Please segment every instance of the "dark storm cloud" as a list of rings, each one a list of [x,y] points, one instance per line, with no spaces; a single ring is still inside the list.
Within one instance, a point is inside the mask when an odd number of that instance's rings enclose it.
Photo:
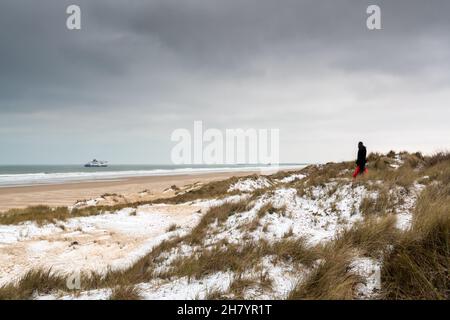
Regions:
[[[324,127],[347,140],[353,135],[380,130],[401,132],[398,121],[408,117],[410,125],[421,123],[431,130],[430,137],[442,136],[442,121],[424,118],[422,102],[442,115],[449,115],[444,103],[448,96],[450,49],[447,39],[450,28],[450,2],[443,0],[422,1],[292,0],[163,0],[159,1],[83,0],[59,1],[3,0],[0,5],[0,123],[5,139],[25,139],[28,129],[33,128],[45,137],[72,135],[81,142],[86,132],[112,134],[118,131],[128,136],[131,130],[136,136],[150,134],[161,139],[160,148],[171,129],[198,118],[218,127],[250,126],[279,127],[288,135],[298,134],[299,128],[317,141],[325,139]],[[65,9],[70,4],[79,4],[82,11],[82,31],[68,31],[65,27]],[[383,31],[367,31],[365,9],[370,3],[381,6]],[[374,119],[380,121],[376,126],[357,123],[362,108]],[[395,125],[386,123],[387,114]],[[415,111],[404,114],[407,109]]]
[[[308,66],[329,66],[340,70],[356,71],[416,73],[432,64],[433,53],[422,52],[424,38],[438,41],[444,39],[450,24],[447,14],[450,4],[446,1],[430,1],[439,4],[434,6],[422,1],[382,1],[384,30],[378,33],[369,33],[365,27],[365,9],[369,1],[276,1],[270,0],[216,1],[78,1],[82,8],[83,30],[79,32],[69,32],[64,27],[64,8],[74,1],[22,1],[7,1],[2,1],[1,20],[2,58],[0,62],[1,74],[1,96],[4,103],[1,110],[29,108],[31,100],[43,101],[34,107],[55,106],[60,108],[78,96],[83,105],[92,100],[95,104],[99,103],[96,94],[110,104],[105,91],[122,95],[129,91],[133,97],[142,91],[132,91],[130,80],[140,81],[139,69],[151,87],[190,73],[216,79],[238,77],[259,77],[263,71],[255,62],[264,59],[268,64],[283,65],[285,60],[291,63],[295,71],[309,71]],[[448,62],[448,48],[445,44],[444,60]]]

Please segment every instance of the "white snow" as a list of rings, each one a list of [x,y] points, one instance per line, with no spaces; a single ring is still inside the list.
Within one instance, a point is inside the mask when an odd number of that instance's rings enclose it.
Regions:
[[[408,230],[411,226],[413,215],[413,210],[415,206],[417,199],[423,190],[425,186],[420,184],[419,185],[416,181],[410,189],[408,194],[400,196],[403,200],[403,204],[396,207],[396,217],[397,219],[396,223],[396,227],[401,230]]]
[[[59,223],[64,229],[54,224],[50,224],[39,227],[33,223],[28,223],[21,225],[0,226],[0,259],[2,263],[0,267],[0,285],[4,284],[19,278],[31,268],[51,269],[62,274],[66,274],[68,270],[73,272],[79,270],[103,273],[110,269],[116,269],[125,268],[144,255],[163,240],[176,235],[185,233],[197,223],[201,215],[197,206],[185,208],[178,212],[169,212],[177,206],[169,206],[165,208],[161,206],[141,206],[136,211],[136,215],[132,214],[136,210],[130,208],[121,210],[116,213],[110,213],[94,216],[75,218]],[[167,228],[175,223],[181,227],[173,232],[166,232]]]
[[[308,270],[299,271],[293,267],[292,263],[282,263],[280,262],[276,264],[273,263],[273,257],[264,257],[262,260],[262,265],[264,270],[267,270],[269,276],[272,281],[272,289],[268,292],[258,294],[257,299],[275,299],[286,298],[289,293],[294,289],[297,282],[303,279],[307,274]],[[250,296],[247,298],[252,298],[250,293]]]
[[[229,187],[228,192],[235,191],[235,190],[243,192],[250,192],[259,189],[269,187],[273,184],[265,177],[259,177],[256,179],[249,178],[247,179],[240,179],[239,181]]]
[[[138,286],[142,291],[142,298],[151,300],[155,299],[164,300],[180,300],[205,299],[208,292],[215,291],[226,291],[231,283],[233,275],[231,272],[219,272],[198,280],[192,279],[190,280],[186,277],[176,279],[172,281],[152,281],[149,283],[143,283]]]
[[[255,231],[246,234],[254,241],[262,239],[270,241],[281,240],[291,229],[294,237],[303,237],[311,247],[319,242],[332,240],[340,230],[351,227],[356,221],[362,220],[362,216],[357,210],[366,190],[360,186],[353,189],[350,184],[342,186],[332,197],[325,197],[327,188],[318,187],[313,191],[318,199],[314,200],[307,197],[299,197],[293,188],[275,190],[272,196],[265,196],[257,200],[253,208],[248,211],[232,214],[222,226],[217,226],[218,230],[213,236],[208,236],[205,240],[205,245],[210,245],[225,239],[229,242],[239,244],[244,236],[243,226],[255,218],[259,209],[268,202],[272,202],[274,206],[280,208],[285,206],[285,211],[278,213],[267,214],[258,221],[260,225]],[[267,232],[262,230],[267,224]],[[337,208],[332,208],[333,204]]]
[[[288,183],[292,182],[296,180],[300,180],[306,177],[306,175],[302,174],[294,174],[292,175],[291,175],[279,180],[280,183]]]
[[[145,283],[140,283],[136,285],[142,299],[149,300],[184,300],[205,299],[208,293],[215,290],[222,291],[227,290],[233,278],[233,274],[229,272],[225,273],[219,272],[198,280],[185,277],[171,280],[162,280],[158,279]],[[52,300],[56,299],[67,300],[104,300],[110,297],[113,290],[109,289],[100,289],[85,291],[77,295],[67,294],[59,297],[55,294],[37,296],[36,299],[43,300]]]
[[[357,296],[360,299],[367,299],[374,298],[381,288],[381,263],[378,261],[371,258],[365,257],[354,259],[351,265],[352,271],[361,276],[365,279],[365,283],[361,283],[356,286]]]

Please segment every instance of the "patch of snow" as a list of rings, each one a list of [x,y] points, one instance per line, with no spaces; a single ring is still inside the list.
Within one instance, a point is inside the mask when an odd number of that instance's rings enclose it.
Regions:
[[[236,203],[249,197],[249,195],[245,194],[241,195],[236,195],[228,196],[222,199],[198,200],[193,201],[191,204],[194,204],[203,208],[208,208],[222,205],[227,202]]]
[[[400,166],[404,164],[404,162],[400,154],[396,154],[394,160],[394,162],[392,163],[390,163],[390,167],[394,169],[398,169]]]
[[[412,219],[412,214],[408,212],[401,212],[403,213],[398,213],[396,216],[396,227],[401,230],[407,230],[411,227]]]
[[[142,299],[149,300],[184,300],[205,299],[207,294],[213,290],[226,291],[231,283],[233,277],[233,273],[225,273],[219,272],[201,279],[195,280],[190,280],[186,277],[170,280],[162,280],[158,279],[145,283],[141,283],[136,285],[141,295]],[[77,295],[64,295],[59,297],[55,294],[45,295],[37,297],[35,299],[46,300],[60,299],[63,300],[102,300],[109,299],[112,289],[87,290]]]
[[[112,289],[108,288],[100,289],[85,291],[75,294],[66,294],[62,295],[54,294],[40,295],[34,296],[34,299],[39,300],[108,300],[112,293]]]
[[[126,268],[146,254],[155,246],[162,241],[174,236],[185,234],[198,223],[202,214],[196,210],[197,206],[185,207],[181,206],[164,207],[152,206],[143,206],[136,209],[130,208],[123,209],[114,213],[107,213],[95,216],[81,217],[72,218],[64,222],[57,222],[65,228],[63,229],[53,223],[38,227],[35,223],[29,222],[20,225],[0,226],[0,260],[4,262],[0,266],[0,285],[16,280],[25,274],[28,270],[37,268],[50,269],[60,274],[82,271],[102,274],[111,269],[114,270]],[[173,232],[167,232],[168,227],[175,223],[181,227]],[[130,215],[135,211],[136,215]]]
[[[200,279],[192,279],[189,281],[187,277],[180,278],[170,281],[154,280],[148,283],[143,283],[137,286],[141,291],[142,299],[153,300],[182,300],[205,299],[208,293],[216,290],[221,291],[225,291],[228,289],[233,278],[233,274],[229,272],[219,272]]]
[[[285,211],[267,214],[258,221],[260,225],[255,231],[246,234],[252,242],[264,239],[270,242],[280,240],[291,229],[294,237],[302,237],[312,246],[321,242],[332,240],[343,228],[349,228],[356,222],[362,220],[362,215],[357,211],[360,203],[367,191],[362,185],[354,188],[349,184],[341,187],[330,197],[325,197],[328,188],[319,187],[315,188],[314,192],[317,198],[299,197],[296,190],[292,188],[281,188],[274,191],[270,196],[265,195],[257,200],[253,208],[247,211],[233,214],[220,226],[210,228],[217,228],[212,235],[208,234],[205,240],[205,245],[211,245],[225,239],[231,243],[240,244],[245,236],[245,225],[249,223],[256,218],[258,210],[268,202],[272,202],[273,206],[278,208],[285,207]],[[262,231],[267,224],[267,232]]]
[[[396,226],[398,229],[406,231],[411,227],[413,216],[413,211],[415,207],[418,197],[425,187],[426,186],[416,183],[415,182],[411,188],[410,187],[409,193],[405,195],[401,195],[403,200],[403,204],[396,207]],[[398,191],[397,189],[393,191]]]
[[[250,179],[252,178],[244,179],[240,179],[239,181],[229,187],[228,192],[235,191],[247,192],[251,192],[255,190],[263,188],[270,187],[272,184],[268,178],[264,177],[259,177],[256,179]]]
[[[355,259],[352,263],[351,266],[352,271],[364,278],[365,282],[361,283],[356,286],[357,298],[362,299],[374,299],[381,288],[381,262],[378,261],[371,258],[364,257]]]
[[[0,246],[12,244],[22,241],[28,240],[35,237],[40,236],[47,236],[53,234],[62,232],[61,228],[53,224],[39,226],[33,222],[26,222],[19,225],[0,225]]]
[[[330,197],[323,197],[323,193],[326,193],[326,188],[320,187],[314,188],[313,193],[316,198],[316,201],[306,197],[297,197],[295,189],[282,189],[276,190],[273,201],[274,204],[280,205],[284,203],[287,213],[286,217],[280,217],[276,215],[267,215],[262,219],[261,223],[269,222],[272,228],[278,229],[277,236],[286,231],[286,219],[290,219],[290,226],[295,237],[304,237],[310,245],[314,245],[320,242],[331,240],[341,229],[350,227],[357,221],[361,220],[362,216],[359,212],[355,212],[353,208],[358,208],[361,201],[366,191],[362,186],[353,189],[350,185],[344,185]]]
[[[69,211],[70,211],[77,208],[87,207],[91,206],[95,206],[100,202],[104,200],[104,198],[101,197],[97,198],[88,200],[78,201],[72,206],[68,206]]]
[[[288,183],[292,182],[296,180],[300,180],[306,177],[306,175],[302,174],[294,174],[292,175],[291,175],[279,180],[280,183]]]
[[[288,295],[295,287],[296,284],[304,278],[307,273],[306,269],[302,271],[299,271],[294,268],[291,263],[280,263],[274,264],[271,257],[264,257],[262,260],[263,269],[267,271],[269,276],[272,281],[272,287],[269,292],[258,295],[257,299],[285,299]]]

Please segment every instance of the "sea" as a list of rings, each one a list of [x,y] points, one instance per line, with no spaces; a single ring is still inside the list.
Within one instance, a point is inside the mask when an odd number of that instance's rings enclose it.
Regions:
[[[233,165],[191,165],[187,166],[181,165],[116,165],[112,164],[107,167],[99,168],[87,168],[82,165],[0,165],[0,187],[23,186],[27,186],[43,184],[55,184],[71,182],[82,182],[104,180],[120,180],[125,178],[134,177],[156,176],[190,174],[221,172],[246,171],[270,171],[277,168],[270,165],[245,164]],[[292,163],[278,164],[279,169],[295,169],[304,167],[308,164]]]

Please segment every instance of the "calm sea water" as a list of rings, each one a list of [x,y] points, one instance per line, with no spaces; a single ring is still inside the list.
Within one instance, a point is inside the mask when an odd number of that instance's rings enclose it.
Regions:
[[[104,168],[86,168],[81,165],[0,165],[0,187],[58,183],[82,181],[101,180],[119,179],[127,177],[168,175],[179,174],[187,174],[217,172],[266,170],[272,168],[271,166],[257,165],[191,165],[187,166],[177,165],[110,165]],[[303,164],[281,164],[280,168],[296,168],[306,166]]]

